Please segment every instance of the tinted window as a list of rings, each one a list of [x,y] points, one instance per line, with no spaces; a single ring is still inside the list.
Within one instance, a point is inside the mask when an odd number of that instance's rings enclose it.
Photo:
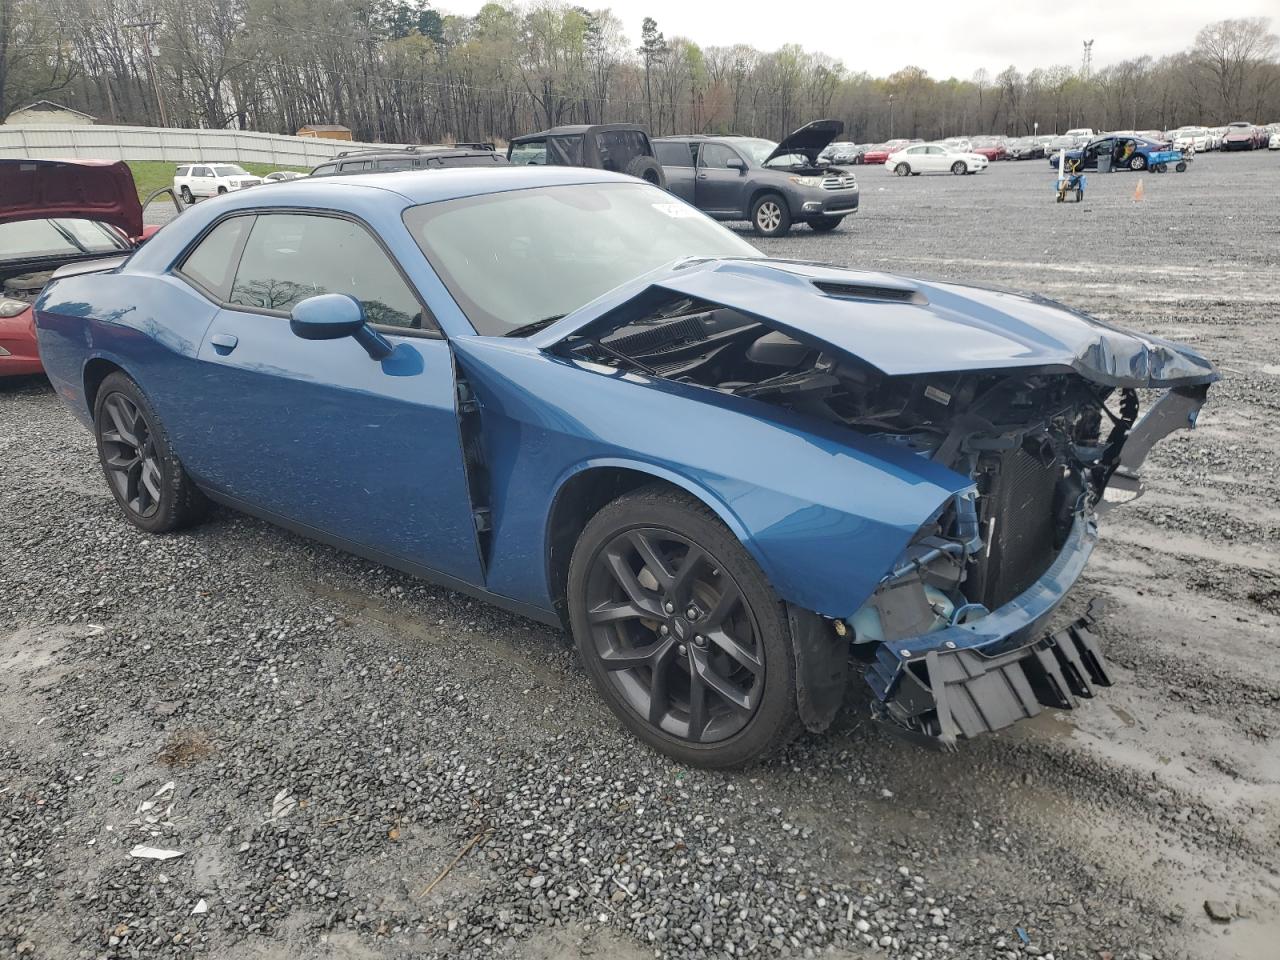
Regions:
[[[0,224],[0,259],[11,260],[57,256],[73,256],[88,253],[104,253],[125,250],[129,247],[113,229],[97,222],[82,219],[60,218],[20,221]]]
[[[411,157],[404,157],[400,158],[385,158],[377,162],[377,169],[387,171],[403,170],[412,169],[416,166],[416,160]]]
[[[208,168],[204,167],[195,167],[192,171],[192,176],[201,177],[207,177],[211,175]]]
[[[702,145],[700,165],[709,168],[726,168],[730,161],[739,159],[736,153],[724,145],[711,143]]]
[[[638,131],[630,130],[600,132],[597,136],[597,148],[600,157],[601,167],[606,170],[617,172],[624,172],[629,164],[638,157],[648,155],[647,137]]]
[[[341,164],[340,169],[342,173],[349,173],[367,171],[373,169],[373,161],[349,161]]]
[[[681,166],[688,167],[693,166],[693,154],[690,143],[680,142],[654,142],[653,147],[660,163],[669,166]]]
[[[562,135],[549,138],[547,144],[548,162],[556,165],[579,166],[583,164],[583,135]]]
[[[230,295],[229,301],[254,308],[287,311],[303,299],[323,293],[347,293],[361,300],[370,323],[422,328],[422,307],[389,258],[363,227],[345,219],[303,214],[259,214],[250,233]]]
[[[222,165],[214,168],[214,174],[219,177],[248,176],[247,172],[241,167],[237,165]]]
[[[220,223],[208,234],[188,256],[180,269],[181,273],[204,288],[218,300],[227,299],[236,265],[235,258],[241,239],[253,220],[251,216],[232,217]]]
[[[177,168],[175,172],[175,176],[184,177],[188,175],[190,168],[186,166],[182,166]]]
[[[336,164],[325,164],[315,168],[310,175],[314,177],[331,175],[336,172]]]

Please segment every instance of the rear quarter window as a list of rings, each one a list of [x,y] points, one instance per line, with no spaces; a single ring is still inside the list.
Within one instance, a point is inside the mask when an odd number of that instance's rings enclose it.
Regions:
[[[187,166],[179,166],[175,172],[175,176],[179,177],[183,177],[188,176],[190,168]]]
[[[221,303],[228,300],[240,253],[248,230],[255,218],[251,216],[235,216],[221,222],[202,238],[186,257],[178,271],[183,276],[192,281]]]
[[[676,142],[655,142],[653,145],[657,159],[663,166],[670,166],[693,167],[693,154],[689,144]]]

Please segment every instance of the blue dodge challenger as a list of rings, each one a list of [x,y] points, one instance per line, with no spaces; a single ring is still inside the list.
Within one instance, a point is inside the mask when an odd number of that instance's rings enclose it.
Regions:
[[[1067,708],[1112,680],[1088,615],[1051,632],[1046,622],[1080,575],[1096,539],[1098,513],[1141,494],[1140,466],[1154,442],[1194,423],[1216,370],[1190,348],[1107,325],[1039,297],[774,259],[662,190],[619,174],[572,168],[506,167],[376,175],[262,186],[197,205],[128,257],[64,267],[35,305],[40,349],[51,382],[94,435],[107,484],[127,520],[155,534],[193,524],[214,501],[568,630],[599,693],[636,736],[682,762],[728,768],[753,761],[802,729],[823,730],[837,713],[854,670],[866,679],[875,718],[917,740],[950,745],[1050,708]]]

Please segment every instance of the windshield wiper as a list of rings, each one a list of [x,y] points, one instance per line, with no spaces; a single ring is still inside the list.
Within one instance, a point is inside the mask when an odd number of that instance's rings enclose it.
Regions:
[[[529,335],[542,329],[563,318],[567,314],[559,314],[521,325],[509,331],[502,336],[507,337],[520,337]]]
[[[55,220],[51,219],[47,221],[59,235],[79,251],[86,254],[91,252],[73,233]]]

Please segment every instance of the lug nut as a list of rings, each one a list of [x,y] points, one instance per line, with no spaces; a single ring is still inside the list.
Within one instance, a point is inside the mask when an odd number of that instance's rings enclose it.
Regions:
[[[708,642],[706,637],[699,635],[694,637],[694,645],[700,648],[705,648]]]
[[[674,604],[668,601],[664,603],[664,610],[669,614],[674,612]]]
[[[686,610],[686,619],[693,620],[697,619],[699,615],[699,611],[697,607],[691,606]]]
[[[665,624],[659,625],[659,634],[664,637],[669,634],[669,627]]]

